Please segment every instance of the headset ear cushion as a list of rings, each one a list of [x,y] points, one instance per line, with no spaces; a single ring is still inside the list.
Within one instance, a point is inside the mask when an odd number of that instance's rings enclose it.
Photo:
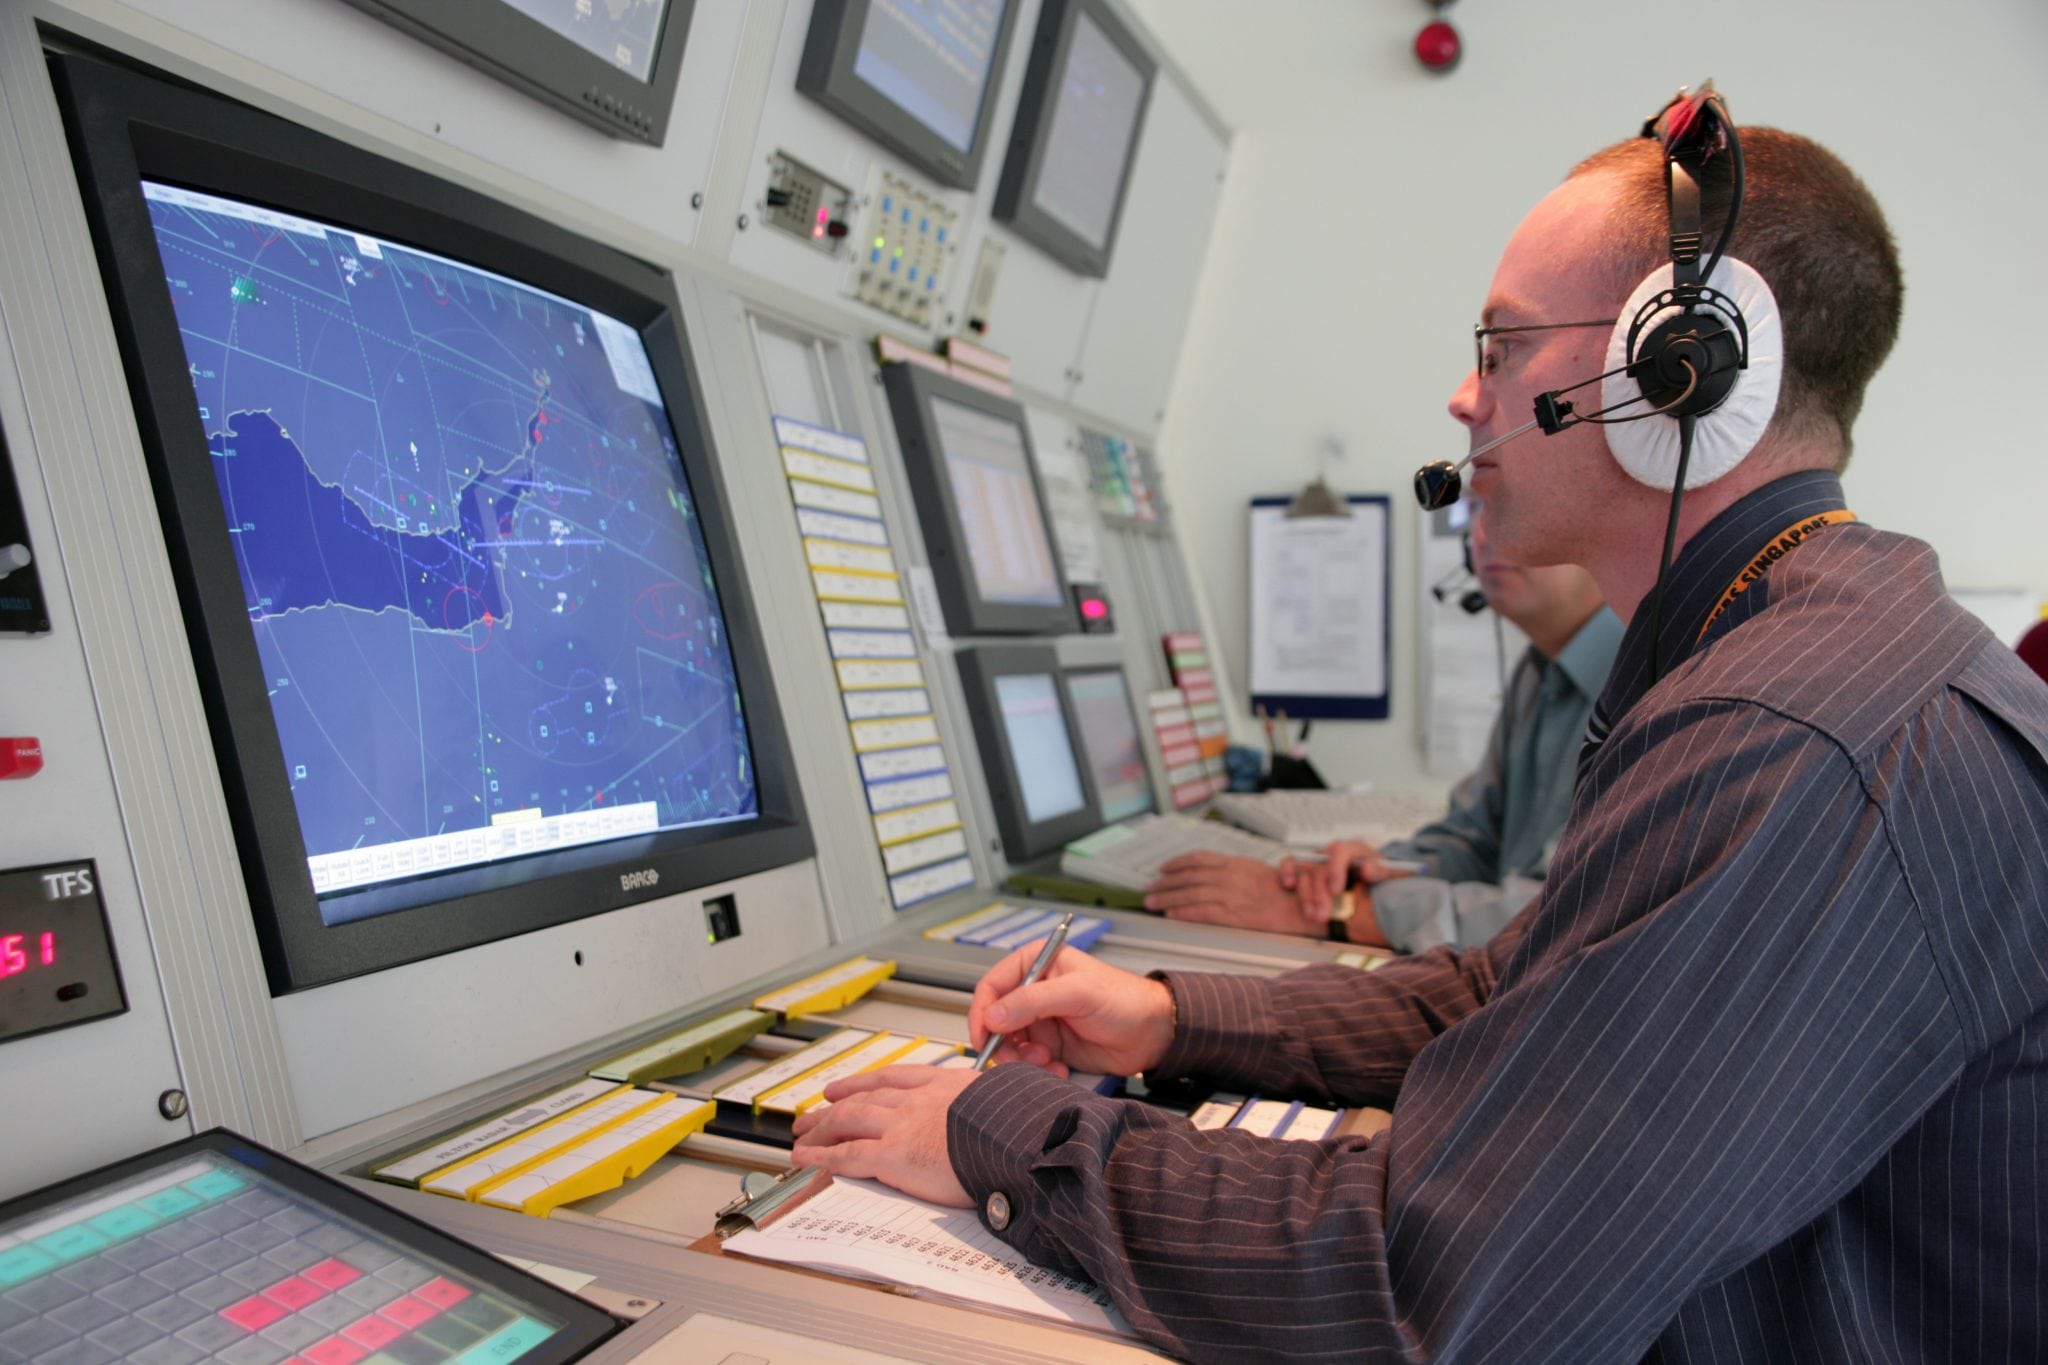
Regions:
[[[1604,429],[1610,451],[1630,476],[1648,486],[1669,491],[1676,477],[1680,427],[1674,416],[1656,415],[1616,423],[1611,420],[1647,412],[1682,393],[1688,374],[1675,360],[1708,354],[1712,373],[1679,410],[1693,410],[1697,417],[1686,481],[1688,490],[1708,483],[1730,472],[1760,441],[1776,409],[1782,373],[1782,328],[1774,295],[1760,275],[1744,262],[1725,256],[1707,284],[1735,303],[1748,335],[1748,364],[1728,381],[1720,363],[1740,352],[1735,337],[1716,335],[1734,327],[1717,313],[1687,315],[1672,307],[1651,312],[1636,333],[1637,356],[1629,353],[1630,336],[1639,315],[1659,294],[1671,288],[1671,266],[1663,266],[1640,282],[1624,306],[1610,336],[1604,369],[1617,372],[1603,381],[1600,407],[1611,409]],[[1724,382],[1728,391],[1715,397]]]

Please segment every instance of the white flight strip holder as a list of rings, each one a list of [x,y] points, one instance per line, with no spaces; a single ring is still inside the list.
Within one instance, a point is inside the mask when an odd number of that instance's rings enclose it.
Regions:
[[[1197,1107],[1190,1116],[1190,1122],[1196,1128],[1202,1130],[1213,1130],[1230,1127],[1247,1101],[1244,1095],[1215,1095]]]
[[[943,751],[936,743],[863,754],[859,760],[863,781],[869,784],[937,773],[945,773],[948,769]]]
[[[893,904],[900,910],[974,883],[975,873],[971,859],[963,856],[952,861],[936,864],[892,877],[889,882]]]
[[[902,605],[870,604],[826,601],[820,603],[820,613],[828,628],[862,631],[884,631],[906,633],[910,630],[910,614]],[[915,653],[914,644],[910,652]]]
[[[876,750],[909,747],[915,745],[937,745],[939,738],[935,720],[929,716],[854,722],[849,726],[857,753],[866,753]]]
[[[815,569],[837,570],[894,577],[896,569],[894,560],[884,542],[881,546],[850,544],[841,541],[805,538],[804,543],[807,563]]]
[[[756,1103],[757,1110],[794,1116],[823,1102],[823,1090],[833,1081],[890,1064],[924,1039],[884,1032],[876,1035],[826,1065],[761,1095]]]
[[[869,783],[866,788],[871,812],[877,814],[953,797],[954,791],[950,775],[946,770],[889,782]]]
[[[1328,1109],[1317,1106],[1302,1105],[1287,1127],[1277,1135],[1289,1140],[1317,1141],[1332,1136],[1342,1118],[1344,1111]]]
[[[946,799],[926,805],[902,809],[872,817],[877,841],[885,849],[933,834],[960,827],[962,823],[957,801]]]
[[[877,492],[873,473],[863,465],[785,448],[782,452],[785,473],[792,479],[807,480],[869,494]]]
[[[793,500],[800,509],[817,511],[832,515],[852,516],[878,521],[882,520],[882,508],[879,498],[872,494],[792,476],[788,480]]]
[[[917,652],[914,640],[908,631],[851,628],[830,628],[827,633],[828,648],[837,660],[887,659],[915,660]],[[832,603],[825,605],[844,606],[856,604]]]
[[[869,546],[884,546],[888,544],[886,528],[879,519],[852,515],[816,508],[799,506],[796,514],[800,531],[804,537],[834,542],[848,542]]]
[[[772,419],[773,429],[779,445],[810,451],[841,459],[867,464],[865,442],[857,436],[828,429],[787,417],[777,416]]]
[[[753,1106],[767,1092],[828,1063],[840,1055],[875,1036],[873,1031],[848,1028],[840,1030],[745,1077],[715,1092],[713,1098],[719,1101]]]
[[[924,930],[923,937],[933,941],[953,942],[1017,913],[1021,908],[1005,902],[996,902],[970,914]]]
[[[835,669],[841,690],[860,690],[906,688],[925,688],[926,680],[921,662],[914,659],[842,659],[836,662]]]
[[[883,575],[851,570],[826,570],[813,568],[811,572],[815,592],[821,599],[892,604],[900,604],[904,599],[900,582],[894,574]]]
[[[1269,1100],[1257,1099],[1243,1107],[1230,1127],[1262,1137],[1276,1137],[1283,1132],[1301,1106],[1299,1101]]]
[[[580,1110],[532,1129],[509,1142],[422,1180],[419,1189],[462,1199],[474,1199],[479,1188],[511,1172],[515,1168],[576,1142],[600,1127],[668,1098],[662,1093],[625,1086]]]
[[[372,1170],[372,1176],[417,1187],[420,1179],[614,1091],[624,1088],[620,1083],[597,1079],[586,1079],[523,1104],[480,1125],[449,1136],[424,1149]]]
[[[849,720],[858,720],[929,715],[932,709],[929,693],[923,688],[853,690],[842,693],[844,709]]]
[[[883,853],[885,869],[892,877],[945,859],[964,856],[968,848],[964,833],[957,827],[922,838],[885,847]]]

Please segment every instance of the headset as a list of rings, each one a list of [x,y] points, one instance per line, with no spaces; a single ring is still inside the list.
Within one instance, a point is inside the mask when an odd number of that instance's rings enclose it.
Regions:
[[[1652,608],[1651,675],[1655,681],[1664,589],[1685,489],[1725,474],[1754,448],[1775,406],[1781,356],[1773,349],[1748,409],[1715,434],[1719,448],[1705,473],[1691,469],[1698,421],[1725,405],[1753,363],[1752,335],[1761,314],[1774,347],[1778,333],[1776,308],[1767,286],[1749,266],[1725,254],[1738,223],[1743,191],[1743,168],[1739,138],[1724,101],[1708,80],[1695,91],[1684,89],[1642,125],[1641,136],[1662,144],[1670,261],[1637,285],[1613,327],[1605,373],[1535,396],[1533,420],[1468,452],[1459,462],[1433,461],[1416,472],[1414,484],[1419,503],[1430,511],[1455,503],[1462,493],[1461,471],[1476,457],[1535,429],[1549,436],[1587,422],[1605,426],[1609,449],[1637,480],[1661,487],[1670,428],[1649,419],[1675,420],[1677,451],[1670,474],[1672,495]],[[1704,265],[1699,176],[1707,162],[1726,156],[1731,188],[1727,211]],[[1595,384],[1603,385],[1600,408],[1581,414],[1567,395]],[[1639,432],[1625,424],[1648,422]]]

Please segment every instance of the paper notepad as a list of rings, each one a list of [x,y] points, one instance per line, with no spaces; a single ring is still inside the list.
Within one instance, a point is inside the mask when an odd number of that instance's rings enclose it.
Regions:
[[[831,1186],[763,1229],[742,1230],[721,1243],[725,1252],[898,1285],[988,1308],[1046,1318],[1094,1330],[1130,1335],[1132,1331],[1101,1289],[1032,1263],[985,1228],[973,1212],[936,1206],[864,1180],[836,1177]]]

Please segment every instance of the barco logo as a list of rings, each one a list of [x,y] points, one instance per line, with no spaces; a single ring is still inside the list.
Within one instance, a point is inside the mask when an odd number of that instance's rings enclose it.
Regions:
[[[660,874],[654,868],[621,874],[620,881],[622,890],[628,892],[652,887],[658,884]]]

